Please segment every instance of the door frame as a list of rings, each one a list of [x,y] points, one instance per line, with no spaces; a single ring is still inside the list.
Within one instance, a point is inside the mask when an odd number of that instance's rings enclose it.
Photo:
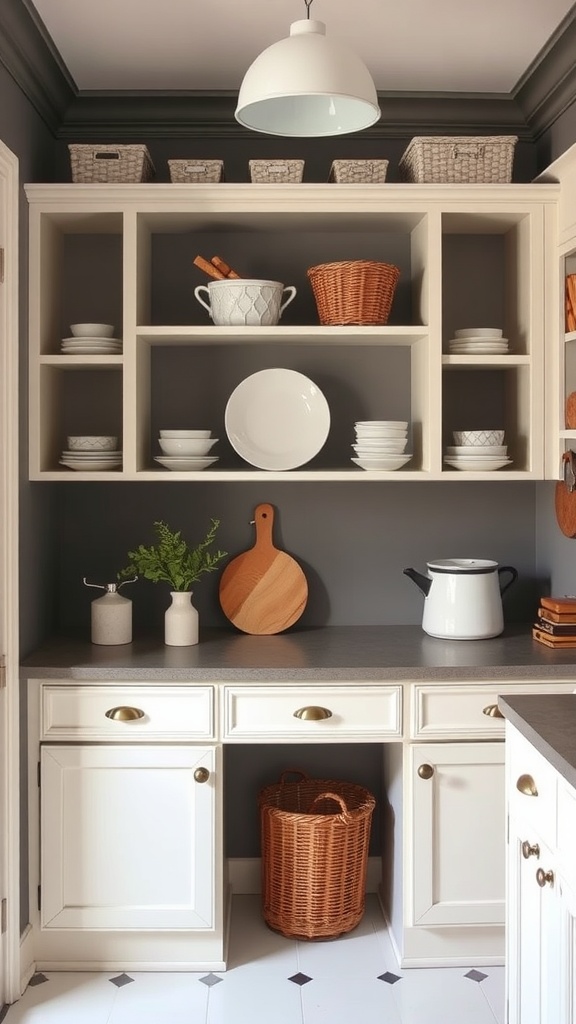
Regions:
[[[19,356],[19,160],[0,139],[0,245],[4,250],[4,281],[0,286],[0,477],[0,654],[4,657],[5,687],[0,690],[0,787],[0,896],[6,899],[6,930],[0,938],[0,1004],[13,1002],[21,996],[20,941],[20,826],[19,713],[18,557],[19,553],[19,448],[18,444],[19,414],[18,370]]]

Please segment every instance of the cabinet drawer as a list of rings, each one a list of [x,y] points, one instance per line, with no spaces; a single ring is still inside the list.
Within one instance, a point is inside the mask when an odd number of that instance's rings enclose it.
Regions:
[[[316,742],[340,740],[373,741],[402,736],[402,687],[364,684],[345,684],[328,686],[282,685],[273,688],[258,686],[228,686],[224,688],[223,715],[223,738],[228,741],[249,739],[262,742],[285,739],[294,742]],[[312,716],[324,714],[326,717],[302,717],[296,713],[315,708],[307,713]]]
[[[119,740],[123,742],[143,740],[188,740],[212,738],[214,733],[213,688],[209,686],[183,686],[173,685],[151,686],[142,684],[108,685],[64,685],[47,684],[40,687],[40,735],[42,740]],[[131,720],[123,720],[121,711],[119,719],[109,717],[110,710],[121,708],[135,709],[143,714]]]
[[[503,738],[505,731],[504,718],[491,716],[491,710],[497,707],[498,695],[517,693],[541,692],[544,688],[550,693],[573,692],[574,683],[532,685],[528,683],[502,684],[494,681],[489,683],[467,684],[413,685],[411,696],[410,735],[412,739],[434,739]]]
[[[550,763],[545,759],[519,731],[507,722],[506,731],[506,750],[507,766],[506,771],[509,811],[512,816],[533,832],[525,837],[532,842],[534,833],[552,849],[556,847],[557,802],[557,773]]]

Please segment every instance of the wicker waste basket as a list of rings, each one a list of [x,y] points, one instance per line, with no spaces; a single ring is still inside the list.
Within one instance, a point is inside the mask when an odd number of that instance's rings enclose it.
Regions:
[[[341,781],[312,779],[301,772],[285,771],[278,782],[263,789],[259,796],[262,854],[262,913],[269,927],[287,937],[303,939],[330,939],[350,931],[358,925],[364,913],[366,877],[371,820],[375,799],[366,789],[358,785]],[[298,781],[286,781],[286,775],[300,775]]]
[[[314,295],[321,325],[382,325],[387,323],[400,271],[395,265],[366,260],[327,263],[308,268],[307,273]]]

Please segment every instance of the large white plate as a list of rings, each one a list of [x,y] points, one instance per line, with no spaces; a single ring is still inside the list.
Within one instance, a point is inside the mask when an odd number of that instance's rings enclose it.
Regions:
[[[273,368],[257,372],[244,379],[230,395],[225,411],[225,428],[231,444],[238,454],[250,464],[262,469],[275,471],[293,469],[306,463],[320,451],[326,440],[330,426],[330,411],[324,395],[314,382],[299,372],[282,368]]]

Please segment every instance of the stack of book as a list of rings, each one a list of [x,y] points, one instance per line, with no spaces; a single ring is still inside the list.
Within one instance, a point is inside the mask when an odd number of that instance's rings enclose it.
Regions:
[[[532,635],[535,640],[549,647],[559,649],[576,648],[576,598],[566,597],[541,597],[537,618],[533,626]]]

